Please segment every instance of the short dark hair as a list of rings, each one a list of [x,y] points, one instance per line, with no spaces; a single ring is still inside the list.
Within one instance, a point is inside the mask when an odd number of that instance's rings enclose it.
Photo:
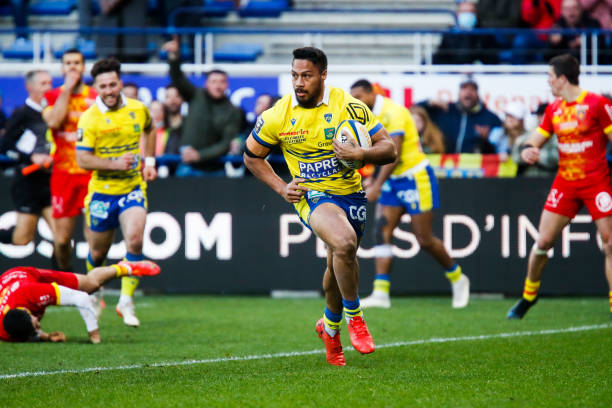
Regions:
[[[133,82],[126,82],[123,84],[123,88],[130,87],[132,87],[138,89],[139,87],[140,86]]]
[[[116,72],[119,77],[120,73],[121,64],[116,58],[110,57],[97,61],[94,65],[91,70],[91,75],[95,82],[96,77],[101,74],[109,72]]]
[[[307,60],[311,62],[319,68],[319,72],[322,73],[327,70],[327,58],[325,53],[321,50],[317,48],[313,47],[301,47],[293,50],[293,55],[294,59]]]
[[[206,73],[206,75],[207,79],[210,75],[215,74],[220,74],[226,77],[228,76],[227,72],[220,69],[212,69]]]
[[[63,58],[65,55],[72,54],[79,54],[81,58],[82,62],[84,62],[84,56],[80,50],[76,48],[73,47],[66,50],[62,53],[62,57],[61,59],[63,62]]]
[[[360,79],[355,82],[350,88],[350,89],[359,88],[363,88],[366,92],[370,93],[374,91],[373,85],[368,80],[364,79]]]
[[[6,332],[10,335],[13,340],[22,342],[26,341],[35,335],[36,331],[32,322],[30,314],[26,311],[22,309],[11,309],[5,314],[3,321],[3,325]]]
[[[578,61],[575,57],[570,54],[562,54],[554,57],[550,59],[549,64],[553,69],[555,73],[558,77],[564,75],[567,79],[570,84],[575,85],[579,85],[580,65]]]

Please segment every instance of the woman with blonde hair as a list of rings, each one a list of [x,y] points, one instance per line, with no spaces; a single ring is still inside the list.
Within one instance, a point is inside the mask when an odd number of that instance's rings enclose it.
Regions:
[[[430,118],[426,110],[420,106],[415,105],[410,108],[419,136],[423,152],[427,154],[438,153],[445,153],[444,136],[439,128]]]

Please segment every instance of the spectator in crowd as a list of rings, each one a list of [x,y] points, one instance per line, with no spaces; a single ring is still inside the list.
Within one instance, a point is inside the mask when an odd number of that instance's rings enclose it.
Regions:
[[[167,135],[163,152],[166,154],[178,154],[180,146],[183,123],[184,119],[181,110],[184,102],[177,88],[173,84],[166,87],[164,103],[165,112],[166,130]]]
[[[559,157],[557,136],[553,134],[550,138],[549,142],[540,148],[540,154],[538,162],[533,165],[529,165],[522,159],[520,146],[526,142],[541,122],[544,116],[548,103],[540,103],[533,114],[537,116],[537,121],[534,127],[518,137],[513,146],[511,151],[512,159],[519,166],[517,175],[521,175],[527,177],[552,177],[556,174]]]
[[[16,226],[6,230],[0,230],[0,242],[5,244],[26,245],[34,239],[39,217],[43,217],[52,230],[54,225],[51,207],[50,178],[51,174],[49,169],[52,159],[50,155],[50,145],[46,138],[47,126],[42,116],[44,94],[51,89],[51,77],[47,71],[29,71],[25,77],[25,83],[28,94],[25,104],[15,109],[7,125],[7,132],[0,145],[0,153],[6,154],[18,162],[11,189],[11,193],[17,214]]]
[[[497,126],[501,126],[501,120],[483,105],[478,95],[478,85],[470,76],[460,83],[458,101],[454,103],[436,99],[427,100],[419,103],[427,112],[433,121],[443,133],[445,139],[446,153],[495,153],[495,148],[488,140],[490,131]]]
[[[104,28],[138,28],[146,26],[147,9],[148,5],[147,0],[99,0],[101,9],[101,13],[98,19],[98,26]],[[114,56],[118,58],[123,62],[143,62],[147,59],[146,34],[100,34],[97,39],[97,52],[100,57],[107,57]]]
[[[138,99],[138,96],[139,86],[133,82],[125,82],[124,85],[122,92],[124,96],[133,99]]]
[[[601,28],[606,29],[610,29],[612,26],[612,0],[580,0],[580,4],[582,8],[584,13],[586,13],[591,17],[599,21]]]
[[[494,128],[491,132],[489,139],[491,143],[495,146],[496,152],[502,156],[502,160],[505,161],[510,154],[518,138],[526,133],[524,121],[526,112],[523,104],[518,102],[509,102],[504,109],[504,120],[502,126]]]
[[[579,0],[563,0],[561,8],[561,17],[554,23],[553,28],[570,29],[600,29],[601,25],[598,21],[583,12]],[[587,47],[587,55],[591,55],[591,36],[587,34],[587,43],[582,45],[582,35],[564,34],[556,33],[550,35],[551,51],[551,57],[563,53],[569,53],[575,57],[580,59],[580,50],[582,46]]]
[[[156,156],[163,154],[165,146],[166,138],[166,125],[165,110],[164,105],[159,101],[155,100],[151,102],[149,107],[153,128],[155,131],[155,147],[154,151]],[[141,153],[145,149],[141,139]]]
[[[560,16],[561,10],[561,0],[523,0],[521,6],[521,16],[526,26],[535,30],[541,30],[550,29]],[[512,62],[516,64],[525,64],[529,62],[544,62],[544,57],[542,51],[548,47],[548,39],[546,34],[537,34],[533,31],[516,35],[513,42]]]
[[[579,0],[585,14],[586,13],[599,22],[602,29],[609,30],[612,28],[612,0]],[[598,63],[603,64],[612,64],[612,34],[605,34],[598,37]]]
[[[477,17],[476,3],[469,1],[462,1],[457,4],[456,17],[457,23],[456,30],[452,30],[443,35],[441,44],[433,57],[433,64],[470,64],[475,62],[479,62],[485,64],[493,64],[498,63],[498,58],[495,39],[494,35],[472,34],[468,32],[475,28],[479,28]]]
[[[477,4],[477,19],[480,28],[491,29],[503,28],[508,29],[521,27],[522,23],[521,16],[521,4],[522,0],[479,0]],[[502,33],[494,36],[500,62],[510,62],[512,51],[512,47],[513,35]]]
[[[179,56],[179,42],[177,37],[165,44],[164,48],[168,53],[168,59],[170,67],[170,77],[181,95],[189,104],[189,111],[185,119],[181,140],[181,161],[175,174],[179,177],[206,176],[219,176],[224,174],[224,165],[217,160],[228,152],[232,139],[239,135],[241,116],[239,109],[233,106],[226,94],[228,87],[227,75],[224,71],[216,70],[210,71],[206,78],[204,89],[199,89],[188,80],[181,70]]]
[[[438,126],[433,122],[424,108],[418,105],[414,105],[410,109],[416,127],[418,132],[422,149],[425,154],[443,154],[445,151],[444,140],[444,136]]]

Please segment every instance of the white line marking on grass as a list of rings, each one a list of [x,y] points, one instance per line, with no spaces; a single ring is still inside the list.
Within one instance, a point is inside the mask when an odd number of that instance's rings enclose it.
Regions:
[[[112,367],[94,367],[79,369],[49,371],[27,372],[11,374],[4,374],[0,375],[0,380],[16,378],[46,376],[62,374],[80,374],[84,373],[136,369],[156,367],[170,367],[238,361],[258,360],[313,355],[326,353],[321,349],[316,350],[289,352],[269,354],[253,355],[193,360],[125,365]],[[377,349],[428,344],[457,342],[519,337],[581,332],[612,328],[612,323],[605,324],[581,326],[558,329],[550,329],[535,331],[525,331],[472,336],[455,337],[435,338],[398,342],[376,345]],[[345,347],[344,350],[354,350],[354,347]]]

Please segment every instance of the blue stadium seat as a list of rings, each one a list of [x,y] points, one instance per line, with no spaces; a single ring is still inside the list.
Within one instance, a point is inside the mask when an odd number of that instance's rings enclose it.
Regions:
[[[67,15],[71,13],[75,9],[76,5],[76,0],[39,0],[35,1],[32,1],[30,5],[30,13],[33,15]]]
[[[33,59],[34,55],[33,44],[31,41],[21,38],[18,38],[12,45],[5,49],[2,53],[5,59]],[[42,46],[41,48],[39,57],[42,57],[43,53]]]
[[[85,59],[94,59],[96,56],[96,47],[95,42],[91,40],[77,39],[77,42],[72,42],[66,43],[59,48],[55,50],[53,54],[55,58],[60,59],[65,51],[72,48],[77,48],[83,55]]]
[[[229,12],[233,11],[235,6],[233,0],[204,0],[203,5],[205,10],[204,13],[206,16],[215,17],[225,17]]]
[[[263,46],[259,44],[229,43],[225,43],[214,52],[214,58],[215,62],[254,62],[263,52]]]
[[[288,0],[250,0],[247,4],[239,9],[239,15],[242,17],[279,17],[281,13],[289,8]]]

